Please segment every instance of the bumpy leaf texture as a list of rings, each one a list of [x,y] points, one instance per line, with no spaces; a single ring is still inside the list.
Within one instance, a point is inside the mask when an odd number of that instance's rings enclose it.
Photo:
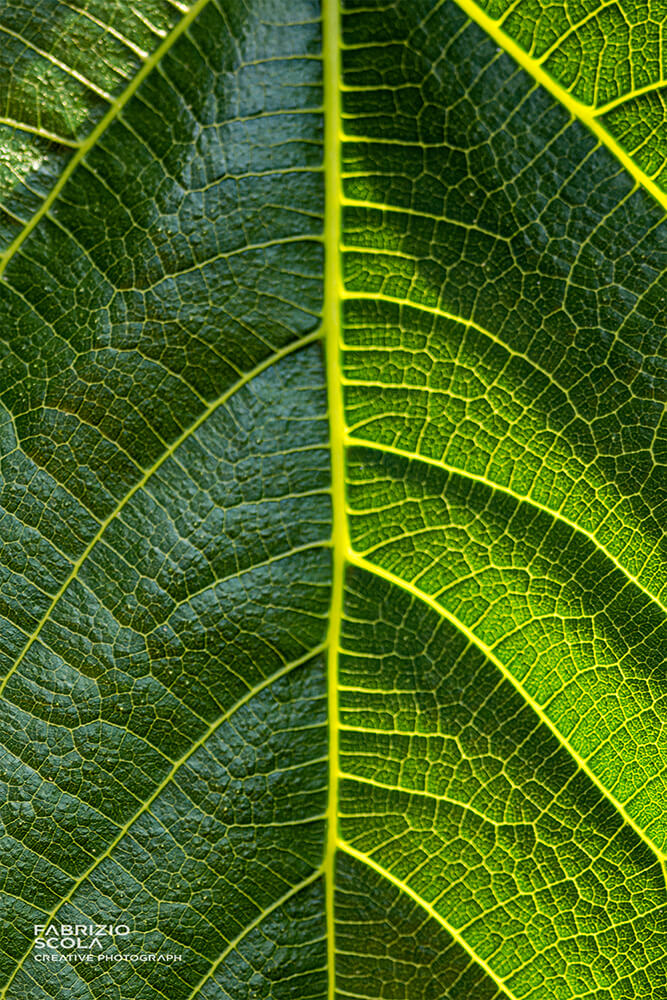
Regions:
[[[665,322],[667,295],[666,8],[655,1],[431,0],[296,0],[3,0],[0,10],[0,356],[0,1000],[623,1000],[667,998],[665,566]],[[131,935],[105,943],[104,953],[181,957],[179,961],[48,962],[34,943],[34,925],[127,924]]]

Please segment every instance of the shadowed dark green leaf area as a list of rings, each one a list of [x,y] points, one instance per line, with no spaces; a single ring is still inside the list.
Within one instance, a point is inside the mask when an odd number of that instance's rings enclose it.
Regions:
[[[0,1000],[663,1000],[667,995],[667,793],[665,308],[667,303],[662,44],[667,15],[651,5],[483,3],[466,0],[335,0],[163,0],[55,2],[8,0],[0,7],[0,83],[6,95],[0,142]],[[35,945],[35,925],[127,924],[91,961],[58,961],[63,949]]]

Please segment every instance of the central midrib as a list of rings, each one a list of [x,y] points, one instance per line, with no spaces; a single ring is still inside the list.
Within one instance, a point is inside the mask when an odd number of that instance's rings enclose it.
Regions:
[[[327,934],[328,999],[335,1000],[335,864],[338,836],[338,662],[342,622],[345,565],[350,546],[346,514],[344,457],[345,425],[342,393],[341,348],[341,283],[340,264],[341,242],[341,147],[339,130],[341,119],[340,94],[340,20],[338,0],[323,0],[324,141],[325,207],[324,243],[325,261],[323,316],[330,436],[332,516],[332,585],[328,640],[328,667],[327,671],[329,746],[329,772],[326,839],[324,866]]]

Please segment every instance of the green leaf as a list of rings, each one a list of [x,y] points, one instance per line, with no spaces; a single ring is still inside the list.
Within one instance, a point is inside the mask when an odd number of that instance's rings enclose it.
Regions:
[[[325,0],[226,0],[51,3],[8,0],[0,10],[6,114],[0,123],[0,666],[1,1000],[344,1000],[662,1000],[667,994],[665,638],[665,209],[662,39],[666,15],[653,7],[420,0]],[[62,951],[34,926],[128,925],[88,961],[56,961]]]

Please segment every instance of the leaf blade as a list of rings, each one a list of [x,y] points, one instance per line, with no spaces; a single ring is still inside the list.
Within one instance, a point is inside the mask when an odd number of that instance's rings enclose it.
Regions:
[[[181,969],[63,969],[59,981],[74,1000],[128,990],[143,997],[295,996],[592,997],[662,996],[665,952],[659,649],[666,582],[662,557],[660,378],[663,215],[619,168],[636,148],[614,159],[449,3],[348,3],[339,29],[337,5],[210,3],[198,10],[171,4],[190,24],[137,82],[118,116],[69,171],[8,265],[0,297],[6,348],[0,433],[8,510],[0,559],[0,655],[4,667],[2,793],[18,773],[26,788],[0,815],[14,865],[2,899],[21,925],[0,954],[6,1000],[43,995],[48,973],[30,962],[29,921],[130,918],[143,946],[186,950]],[[489,7],[496,40],[515,39],[520,64],[545,66],[551,94],[567,89],[553,66],[599,17],[596,10],[532,48]],[[595,84],[593,121],[628,123],[628,103]],[[635,178],[655,153],[652,138],[631,163]],[[652,94],[638,76],[631,102]]]

